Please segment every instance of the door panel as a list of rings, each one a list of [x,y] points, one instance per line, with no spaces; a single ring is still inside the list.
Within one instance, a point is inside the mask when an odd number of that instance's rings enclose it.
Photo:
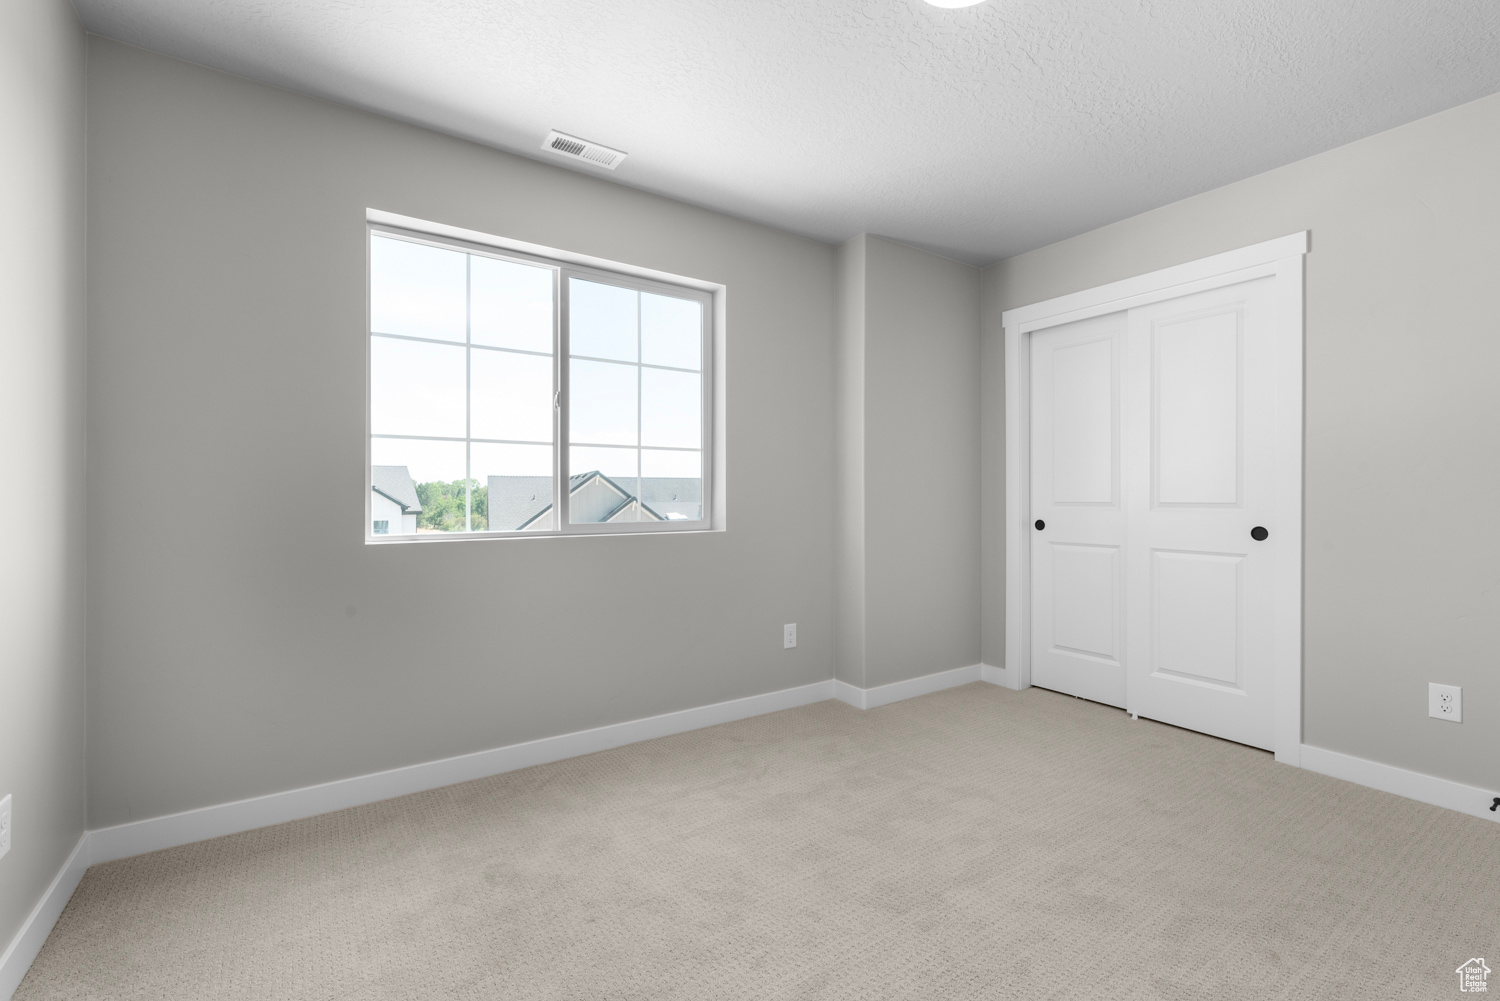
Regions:
[[[1153,633],[1156,641],[1154,672],[1241,690],[1243,653],[1241,556],[1153,550],[1152,589]]]
[[[1118,706],[1125,705],[1125,681],[1121,658],[1124,646],[1124,519],[1121,504],[1121,416],[1120,379],[1126,314],[1121,313],[1062,325],[1031,335],[1031,554],[1032,576],[1031,638],[1032,680],[1036,685]]]
[[[1052,498],[1054,503],[1112,505],[1116,502],[1118,429],[1116,384],[1118,380],[1116,361],[1118,338],[1107,336],[1057,346],[1051,349],[1051,420]]]
[[[1119,656],[1117,645],[1120,622],[1119,595],[1120,591],[1119,548],[1112,546],[1084,546],[1050,542],[1053,577],[1052,640],[1054,648],[1118,663]]]
[[[1270,336],[1270,279],[1262,279],[1130,310],[1123,383],[1128,388],[1123,419],[1123,506],[1129,515],[1125,541],[1127,708],[1141,715],[1259,747],[1272,747],[1271,596],[1278,542],[1271,520],[1275,381]],[[1271,530],[1267,541],[1253,541],[1250,532],[1258,524]]]
[[[1155,498],[1157,505],[1234,504],[1239,501],[1241,424],[1240,403],[1241,390],[1240,333],[1242,314],[1238,308],[1224,308],[1153,323],[1152,369],[1154,397],[1152,432],[1155,461]]]

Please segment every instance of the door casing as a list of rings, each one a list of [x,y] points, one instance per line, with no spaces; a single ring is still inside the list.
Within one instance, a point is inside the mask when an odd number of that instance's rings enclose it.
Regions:
[[[1277,761],[1300,766],[1302,723],[1302,583],[1304,260],[1309,244],[1308,230],[1240,249],[1004,312],[1006,403],[1006,684],[1020,690],[1031,685],[1030,640],[1030,438],[1030,333],[1058,325],[1265,277],[1273,277],[1274,320],[1270,334],[1275,341],[1275,491],[1270,514],[1294,559],[1284,561],[1275,584],[1273,627],[1274,754]]]

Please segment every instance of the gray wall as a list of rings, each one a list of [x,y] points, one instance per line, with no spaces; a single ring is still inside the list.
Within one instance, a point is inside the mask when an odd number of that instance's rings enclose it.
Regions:
[[[0,6],[0,217],[7,222],[8,236],[0,245],[0,298],[5,314],[0,330],[0,415],[10,495],[6,507],[11,526],[0,584],[0,796],[13,795],[13,848],[0,862],[0,953],[4,950],[78,841],[85,825],[83,587],[84,554],[83,238],[84,36],[66,0],[8,0]]]
[[[89,41],[90,497],[98,514],[89,520],[90,824],[106,825],[823,680],[833,674],[834,248],[564,170],[94,38]],[[725,284],[728,290],[727,381],[728,532],[364,547],[364,219],[367,206]],[[781,625],[799,622],[799,648],[782,651]],[[276,512],[276,530],[261,528],[265,510]]]
[[[986,512],[986,662],[1003,656],[1003,555],[996,516],[1003,506],[1003,440],[993,408],[1003,397],[999,311],[1306,229],[1313,247],[1306,260],[1305,646],[1304,739],[1310,744],[1486,788],[1500,784],[1500,677],[1494,643],[1500,626],[1500,314],[1493,304],[1500,271],[1500,102],[1497,95],[1001,263],[985,271]],[[1426,717],[1428,681],[1462,685],[1465,721],[1457,725]]]
[[[838,248],[838,299],[835,401],[837,454],[836,598],[837,630],[835,677],[857,687],[865,687],[866,576],[865,545],[865,352],[867,235],[858,235]]]
[[[993,266],[981,272],[980,305],[981,330],[979,372],[981,385],[980,430],[981,465],[979,554],[981,569],[981,645],[983,663],[1003,667],[1005,663],[1005,429],[1005,360],[1003,334],[999,316],[1007,306],[1002,299],[1002,283],[998,281],[999,267]]]
[[[850,548],[840,550],[840,678],[862,687],[873,687],[979,662],[979,560],[975,543],[979,529],[979,271],[971,266],[867,234],[841,247],[840,387],[841,513],[848,521],[840,535]]]

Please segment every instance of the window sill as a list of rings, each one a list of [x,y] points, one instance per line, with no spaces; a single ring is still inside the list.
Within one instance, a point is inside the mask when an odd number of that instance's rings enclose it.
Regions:
[[[622,530],[618,528],[606,531],[575,531],[566,533],[550,532],[525,533],[521,532],[455,533],[428,532],[411,535],[367,536],[364,541],[367,546],[382,546],[454,542],[528,541],[611,537],[609,538],[697,535],[721,533],[727,530],[720,527],[694,527],[677,529]]]

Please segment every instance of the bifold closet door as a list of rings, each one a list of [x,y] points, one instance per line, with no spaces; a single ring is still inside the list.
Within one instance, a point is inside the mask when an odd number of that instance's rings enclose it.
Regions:
[[[1030,335],[1031,471],[1031,666],[1032,684],[1113,705],[1125,706],[1124,639],[1125,522],[1122,492],[1121,380],[1127,316],[1119,313],[1049,328]]]
[[[1139,715],[1263,748],[1272,748],[1272,599],[1279,553],[1277,527],[1273,522],[1276,379],[1270,277],[1130,310],[1125,345],[1124,384],[1124,484],[1127,708]]]

